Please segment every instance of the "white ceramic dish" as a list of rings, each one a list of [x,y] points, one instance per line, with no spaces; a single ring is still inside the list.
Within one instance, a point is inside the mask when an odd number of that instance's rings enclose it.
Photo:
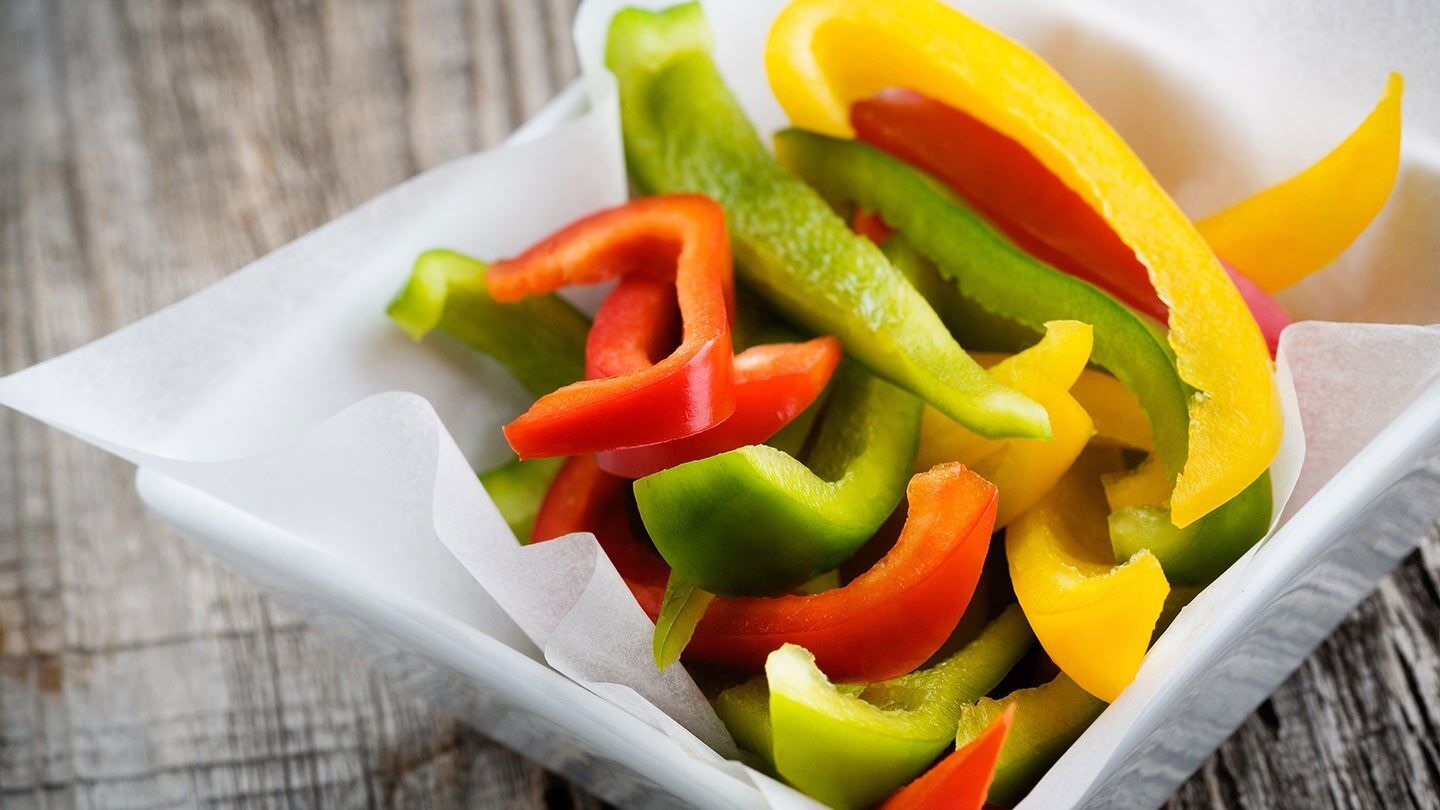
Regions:
[[[243,296],[259,273],[310,273],[314,264],[355,262],[353,273],[324,270],[327,287],[310,312],[279,323],[264,363],[249,357],[234,361],[233,378],[196,384],[204,403],[165,401],[155,413],[203,412],[203,418],[173,425],[128,425],[129,445],[110,437],[115,426],[94,415],[118,394],[140,401],[170,394],[169,375],[186,357],[163,332],[150,336],[179,360],[131,379],[66,378],[63,366],[48,381],[53,393],[95,389],[94,401],[45,406],[32,396],[36,375],[19,395],[0,390],[0,399],[139,462],[137,489],[146,504],[207,550],[342,634],[348,644],[506,744],[620,804],[747,807],[800,799],[718,767],[666,734],[555,671],[518,626],[441,545],[347,544],[345,516],[314,526],[329,493],[322,482],[293,491],[294,504],[269,492],[271,521],[255,516],[255,492],[228,484],[229,500],[206,488],[205,463],[273,446],[277,436],[293,439],[355,400],[312,397],[304,414],[292,413],[289,386],[314,385],[314,369],[338,367],[336,387],[344,388],[365,362],[391,362],[402,343],[387,337],[379,309],[419,247],[446,243],[481,253],[511,250],[539,233],[468,234],[465,192],[444,181],[474,170],[472,165],[439,168],[262,260],[222,293]],[[1350,449],[1357,452],[1287,523],[1282,542],[1267,543],[1225,576],[1224,586],[1198,605],[1202,629],[1185,639],[1166,633],[1158,671],[1130,690],[1066,754],[1023,806],[1149,806],[1161,802],[1298,663],[1410,548],[1440,511],[1440,384],[1431,377],[1397,392],[1388,426]],[[1146,63],[1161,52],[1107,6],[1091,15],[1058,12],[1035,33],[1061,62],[1104,42],[1112,67]],[[511,385],[483,365],[456,379],[481,388],[482,418],[472,419],[474,402],[431,391],[450,431],[478,465],[497,458],[495,422],[519,402]],[[586,110],[586,96],[577,83],[514,135],[511,142],[554,140],[552,163],[567,150],[594,149],[601,163],[619,146],[606,138],[579,140],[570,123]],[[1229,129],[1208,140],[1176,144],[1158,134],[1140,146],[1161,158],[1161,174],[1190,185],[1190,197],[1215,196],[1191,164],[1165,158],[1171,149],[1213,157],[1248,133]],[[1385,239],[1435,239],[1424,230],[1426,208],[1411,201],[1370,254],[1385,255]],[[1414,200],[1439,200],[1436,160],[1406,174]],[[600,199],[618,194],[616,177],[588,178],[562,187]],[[1151,89],[1174,81],[1181,59],[1166,55],[1141,82]],[[731,60],[742,58],[758,33],[731,31]],[[147,337],[143,325],[107,341],[114,352]],[[1025,18],[1018,2],[988,6],[1002,21]],[[591,1],[577,24],[583,29],[613,3]],[[1409,304],[1439,301],[1435,281],[1407,297]],[[366,394],[404,386],[405,364]],[[338,246],[334,229],[367,234]],[[510,209],[544,204],[518,194]],[[1433,321],[1432,317],[1403,312],[1392,320]],[[247,395],[244,409],[226,402],[239,391]],[[1253,149],[1235,158],[1241,165],[1259,160]],[[1309,311],[1336,318],[1335,312],[1313,304]],[[390,399],[398,412],[416,403]],[[258,312],[283,309],[261,303]]]

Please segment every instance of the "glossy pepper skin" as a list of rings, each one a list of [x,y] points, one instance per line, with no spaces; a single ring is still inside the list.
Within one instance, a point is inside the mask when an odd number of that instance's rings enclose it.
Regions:
[[[986,734],[999,715],[1014,711],[1009,733],[1000,749],[987,799],[991,803],[1007,807],[1019,802],[1050,767],[1103,711],[1107,704],[1091,695],[1062,673],[1049,682],[1037,687],[1018,690],[998,700],[983,698],[974,704],[962,707],[958,714],[957,748],[963,748]]]
[[[709,605],[684,656],[688,660],[759,671],[769,653],[786,643],[803,643],[834,678],[858,681],[880,680],[909,673],[935,653],[950,635],[973,594],[988,548],[995,507],[995,488],[957,463],[914,476],[908,489],[909,513],[896,545],[872,568],[842,587],[808,595],[733,598],[717,597]],[[652,619],[659,615],[670,572],[663,559],[634,535],[626,505],[625,480],[602,472],[590,456],[569,458],[544,499],[532,537],[534,543],[577,531],[592,531],[638,602]]]
[[[449,250],[435,249],[419,255],[407,284],[387,307],[387,314],[417,342],[436,328],[498,361],[533,394],[544,395],[583,378],[586,337],[590,328],[590,320],[569,303],[553,295],[536,296],[517,303],[502,303],[492,296],[486,282],[487,265],[480,260]]]
[[[1130,309],[1089,283],[1055,270],[1014,246],[926,174],[866,144],[789,129],[776,136],[778,157],[832,201],[855,203],[879,214],[904,240],[931,261],[981,313],[976,322],[998,317],[1038,334],[1047,320],[1068,319],[1092,325],[1094,333],[1091,361],[1114,374],[1138,398],[1151,423],[1154,449],[1171,480],[1184,467],[1191,451],[1188,440],[1194,399],[1179,377],[1174,360],[1162,338]],[[1224,520],[1236,533],[1235,544],[1253,545],[1268,529],[1268,515],[1257,520],[1249,509],[1242,510],[1248,521],[1219,513],[1240,507],[1227,504],[1204,519]],[[1269,487],[1267,472],[1253,486]]]
[[[628,478],[638,478],[691,461],[768,440],[812,404],[824,389],[842,356],[840,341],[827,336],[800,343],[782,343],[755,345],[735,356],[733,366],[734,410],[728,418],[707,430],[667,442],[601,452],[596,459],[603,470]],[[674,285],[643,273],[627,276],[602,302],[587,342],[587,374],[593,379],[639,372],[672,351],[680,325]]]
[[[849,232],[842,220],[806,186],[783,171],[766,150],[719,75],[708,54],[708,30],[697,6],[685,5],[658,12],[627,8],[613,17],[607,47],[607,64],[617,77],[628,168],[637,185],[650,192],[696,192],[711,195],[724,205],[740,270],[747,282],[788,316],[819,333],[836,335],[844,342],[847,352],[877,375],[905,388],[978,433],[991,437],[1048,435],[1046,416],[1038,404],[994,382],[960,349],[928,304],[898,274],[871,243]]]
[[[1376,107],[1342,143],[1314,164],[1293,177],[1200,221],[1196,226],[1221,256],[1245,269],[1262,289],[1272,292],[1283,289],[1335,260],[1365,229],[1390,196],[1400,164],[1402,76],[1392,72]]]
[[[801,647],[788,644],[770,655],[765,666],[768,700],[755,701],[754,686],[735,687],[717,697],[717,710],[729,727],[741,729],[737,736],[767,750],[779,774],[791,784],[833,807],[866,807],[882,799],[923,772],[952,741],[961,709],[995,688],[1031,646],[1034,640],[1018,608],[1012,607],[985,627],[977,638],[938,664],[899,678],[860,687],[835,687],[815,665],[813,657]],[[750,715],[757,711],[768,712],[768,739],[745,731],[765,725]]]
[[[1172,521],[1186,527],[1236,496],[1267,470],[1279,447],[1282,431],[1279,399],[1264,341],[1243,300],[1196,229],[1116,132],[1043,59],[937,0],[795,0],[779,14],[767,38],[766,67],[775,96],[797,126],[834,136],[851,137],[849,105],[889,87],[907,87],[970,115],[1019,144],[1099,214],[1142,263],[1159,298],[1169,304],[1168,343],[1175,351],[1180,379],[1201,394],[1190,401],[1188,445],[1172,499]],[[882,208],[878,213],[893,226],[908,231]]]
[[[679,575],[707,591],[727,595],[767,595],[789,589],[841,564],[869,539],[899,503],[912,471],[919,433],[920,403],[913,396],[849,363],[840,369],[803,462],[771,446],[750,446],[684,464],[636,480],[634,490],[641,518],[657,549]]]
[[[879,810],[979,810],[985,806],[1002,746],[1008,737],[1015,711],[1011,706],[998,715],[987,729],[970,743],[960,746],[924,775],[907,785],[879,806]]]
[[[1052,321],[1045,324],[1046,333],[1038,343],[991,366],[988,371],[999,380],[1029,395],[1048,409],[1053,435],[1050,440],[985,440],[928,408],[922,418],[921,450],[917,458],[917,469],[946,461],[962,462],[996,485],[1000,498],[996,521],[997,528],[1005,526],[1044,496],[1078,457],[1095,433],[1094,421],[1068,390],[1082,373],[1090,356],[1093,331],[1089,325],[1075,321]]]
[[[1089,693],[1110,702],[1132,681],[1147,649],[1170,588],[1158,559],[1146,549],[1117,565],[1107,535],[1105,502],[1099,476],[1109,465],[1103,453],[1087,453],[1038,504],[1015,520],[1006,532],[1005,546],[1014,592],[1037,638],[1055,664]]]
[[[1168,320],[1168,307],[1156,296],[1144,265],[1101,217],[1017,142],[996,132],[964,112],[910,90],[891,89],[852,105],[850,119],[858,138],[932,174],[953,189],[1018,246],[1052,266],[1093,283],[1161,322]],[[1292,321],[1280,305],[1239,271],[1222,261],[1222,267],[1240,292],[1274,356],[1280,331]]]
[[[585,380],[541,397],[523,414],[504,428],[507,439],[521,458],[582,454],[674,440],[711,428],[731,415],[734,409],[730,317],[733,295],[730,255],[723,211],[712,201],[692,194],[642,199],[583,218],[561,230],[514,258],[492,264],[486,278],[495,300],[512,302],[570,285],[599,282],[630,273],[649,273],[674,282],[682,324],[681,343],[669,356],[640,370],[614,377]]]
[[[689,660],[759,670],[769,653],[789,642],[810,650],[825,673],[840,681],[878,681],[910,672],[927,660],[948,638],[973,594],[988,549],[996,502],[994,487],[961,465],[951,463],[913,477],[907,490],[908,515],[896,545],[872,568],[841,587],[810,595],[717,598],[709,607],[684,655]]]

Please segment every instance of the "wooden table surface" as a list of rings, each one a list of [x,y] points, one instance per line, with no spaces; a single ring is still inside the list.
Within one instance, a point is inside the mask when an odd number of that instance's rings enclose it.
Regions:
[[[321,0],[0,0],[0,371],[9,372],[72,349],[191,293],[417,172],[496,143],[577,73],[567,33],[576,0],[436,0],[329,2]],[[352,805],[530,807],[592,806],[595,800],[397,690],[185,542],[143,510],[133,492],[131,467],[52,430],[3,410],[0,425],[0,804],[7,808]],[[1178,793],[1172,807],[1435,807],[1440,789],[1440,544],[1433,535]]]

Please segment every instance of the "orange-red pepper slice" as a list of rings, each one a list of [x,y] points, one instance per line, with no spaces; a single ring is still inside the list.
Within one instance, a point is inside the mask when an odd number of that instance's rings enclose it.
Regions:
[[[673,282],[683,327],[679,348],[661,361],[624,375],[581,381],[541,397],[531,408],[504,428],[506,438],[521,458],[581,454],[674,440],[706,430],[730,416],[734,408],[730,313],[733,296],[731,259],[723,211],[715,201],[696,195],[675,195],[640,199],[578,220],[514,258],[494,263],[486,274],[491,296],[502,302],[550,292],[565,286],[598,282],[628,274],[643,273]]]
[[[904,787],[879,806],[879,810],[978,810],[984,806],[995,772],[1002,747],[1011,727],[1016,709],[1012,704],[1001,712],[977,738],[948,755],[924,774]]]
[[[995,487],[960,464],[945,464],[913,477],[907,490],[909,514],[895,546],[871,569],[841,587],[814,594],[751,598],[716,598],[710,605],[684,654],[685,659],[759,671],[769,654],[787,642],[802,645],[814,654],[818,665],[836,681],[873,681],[906,674],[925,662],[948,638],[970,601],[987,553],[997,505]],[[659,615],[669,567],[633,533],[623,480],[602,472],[589,456],[569,459],[544,499],[532,538],[537,541],[577,531],[592,531],[643,609],[653,618]]]
[[[823,391],[840,360],[842,349],[838,339],[826,336],[806,342],[754,346],[734,357],[734,413],[712,428],[673,441],[597,453],[597,462],[605,471],[628,478],[639,478],[680,464],[766,441],[808,407]],[[676,341],[679,321],[674,284],[647,275],[635,274],[627,277],[607,296],[597,314],[587,342],[587,376],[594,378],[615,376],[639,371],[670,351]]]

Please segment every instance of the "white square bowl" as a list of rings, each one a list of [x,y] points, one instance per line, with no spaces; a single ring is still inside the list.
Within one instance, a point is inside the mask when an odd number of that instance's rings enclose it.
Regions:
[[[350,646],[505,744],[618,804],[718,807],[763,807],[768,799],[753,784],[690,754],[668,736],[549,668],[525,635],[473,586],[455,560],[431,559],[431,564],[451,566],[456,576],[452,602],[470,602],[452,612],[418,599],[386,575],[393,558],[349,556],[342,545],[311,542],[156,468],[141,464],[136,487],[146,504],[202,547],[340,634]],[[1122,697],[1124,713],[1113,709],[1079,740],[1038,787],[1024,806],[1146,806],[1160,803],[1418,541],[1440,513],[1440,381],[1430,380],[1402,411],[1340,470],[1287,524],[1287,543],[1264,545],[1227,577],[1227,597],[1207,608],[1206,633],[1175,659],[1160,687]],[[511,140],[537,139],[581,114],[587,103],[578,85],[566,91]],[[341,300],[320,327],[361,319],[383,320],[369,291],[342,290]],[[318,233],[285,248],[291,256],[314,260]],[[425,206],[414,183],[383,196]],[[515,397],[504,382],[481,373],[496,401]],[[481,617],[486,634],[464,618],[467,610]],[[401,252],[380,235],[375,251]],[[368,215],[364,209],[341,217],[342,222]],[[277,410],[284,405],[283,390],[272,401]]]

